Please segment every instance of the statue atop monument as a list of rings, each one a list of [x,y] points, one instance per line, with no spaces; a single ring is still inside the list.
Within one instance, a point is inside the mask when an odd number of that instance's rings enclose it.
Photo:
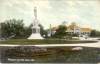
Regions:
[[[40,31],[39,22],[37,18],[37,9],[38,8],[34,7],[34,20],[32,26],[32,33],[28,39],[42,39],[44,38],[40,35]]]

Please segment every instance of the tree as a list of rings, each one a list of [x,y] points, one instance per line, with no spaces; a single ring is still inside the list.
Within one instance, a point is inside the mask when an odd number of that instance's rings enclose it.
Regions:
[[[25,38],[27,36],[27,32],[25,32],[29,30],[29,28],[25,27],[23,21],[24,20],[9,19],[11,20],[6,20],[5,22],[1,23],[1,31],[2,29],[1,33],[2,37],[9,38],[13,38],[11,37],[16,38]]]
[[[64,25],[59,25],[59,26],[55,33],[53,37],[60,38],[64,38],[65,37],[67,33],[66,34],[67,27]]]
[[[92,30],[90,35],[91,37],[96,36],[96,30]]]
[[[47,31],[43,29],[45,28],[40,24],[39,23],[40,31],[41,36],[45,37],[44,36],[44,34],[46,38],[47,34]]]
[[[92,30],[90,36],[93,37],[100,37],[100,31],[94,30]]]

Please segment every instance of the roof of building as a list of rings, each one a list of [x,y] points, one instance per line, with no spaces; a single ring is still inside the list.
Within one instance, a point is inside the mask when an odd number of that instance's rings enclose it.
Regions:
[[[84,32],[90,32],[92,30],[89,28],[81,28],[81,31]]]

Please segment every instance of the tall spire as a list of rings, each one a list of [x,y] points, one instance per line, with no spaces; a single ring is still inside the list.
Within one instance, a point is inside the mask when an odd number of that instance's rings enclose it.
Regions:
[[[37,18],[37,7],[34,7],[34,16],[36,20]]]

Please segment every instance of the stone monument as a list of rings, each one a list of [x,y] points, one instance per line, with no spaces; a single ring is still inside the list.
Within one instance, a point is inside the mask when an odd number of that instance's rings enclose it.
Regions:
[[[42,39],[44,38],[40,35],[40,31],[39,22],[37,18],[37,9],[38,8],[34,7],[34,16],[35,18],[32,25],[32,34],[27,38],[30,39]]]

